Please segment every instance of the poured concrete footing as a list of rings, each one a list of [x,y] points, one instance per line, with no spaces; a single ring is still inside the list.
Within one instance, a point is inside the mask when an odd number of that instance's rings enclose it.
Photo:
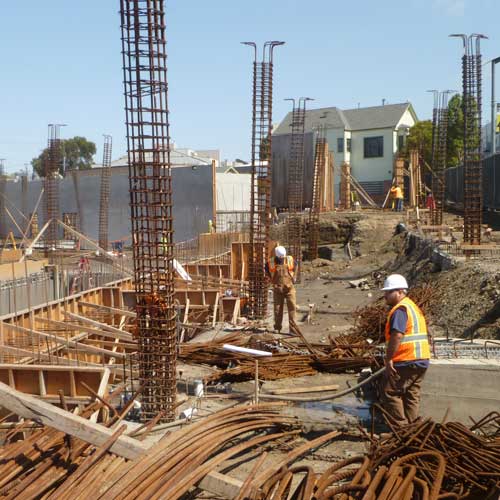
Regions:
[[[465,424],[471,424],[470,416],[477,421],[491,411],[500,411],[500,360],[478,359],[449,359],[445,360],[431,360],[431,364],[427,372],[422,388],[421,415],[431,417],[440,422],[447,413],[447,421],[459,421]]]

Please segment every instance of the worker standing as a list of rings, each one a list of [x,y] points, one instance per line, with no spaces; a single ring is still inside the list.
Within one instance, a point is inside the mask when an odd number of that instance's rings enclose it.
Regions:
[[[398,185],[397,184],[391,188],[390,192],[393,199],[393,208],[394,210],[399,212],[403,211],[403,203],[404,197],[402,188]]]
[[[286,254],[286,249],[282,246],[276,246],[275,251],[275,256],[269,259],[266,265],[266,273],[270,279],[273,286],[274,312],[274,328],[279,334],[282,326],[284,303],[286,301],[288,311],[289,321],[295,321],[296,303],[296,292],[294,284],[295,263],[293,257]]]
[[[417,418],[419,409],[421,385],[429,365],[430,351],[425,317],[420,309],[407,295],[408,285],[406,280],[402,275],[394,274],[387,277],[381,290],[385,292],[385,299],[390,308],[385,328],[385,337],[387,344],[385,363],[386,369],[382,383],[382,397],[384,406],[398,424],[403,425],[414,422]]]

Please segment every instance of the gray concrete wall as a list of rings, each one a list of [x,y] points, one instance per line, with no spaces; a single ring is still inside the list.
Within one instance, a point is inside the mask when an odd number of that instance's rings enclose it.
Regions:
[[[173,206],[175,241],[181,241],[193,238],[208,227],[208,221],[212,216],[212,165],[172,168]],[[93,169],[88,171],[79,171],[60,180],[60,203],[61,213],[76,212],[80,214],[80,228],[89,238],[98,239],[101,169]],[[130,233],[129,182],[127,168],[116,167],[112,169],[109,212],[109,241],[128,237]],[[26,210],[26,216],[33,212],[43,186],[43,180],[37,180],[25,183],[20,180],[18,182],[8,181],[4,192],[9,200],[6,204],[20,227],[25,230],[27,224],[22,217],[11,205],[15,205],[19,211]],[[45,222],[45,208],[43,199],[38,209],[39,226],[40,230]],[[5,230],[13,230],[15,235],[20,236],[20,232],[8,218]]]
[[[483,184],[484,208],[491,210],[500,210],[500,154],[483,159]],[[454,203],[463,204],[463,167],[451,168],[446,171],[446,197]]]
[[[272,142],[272,176],[271,205],[280,208],[288,208],[288,176],[290,159],[291,133],[284,135],[273,135]],[[312,202],[312,187],[314,168],[314,160],[313,137],[313,133],[306,133],[304,137],[304,153],[303,200],[303,207],[310,207]]]
[[[447,411],[448,413],[447,421],[453,421],[457,420],[471,425],[470,417],[477,421],[491,411],[500,411],[500,360],[453,359],[451,360],[432,360],[423,382],[422,389],[421,414],[441,421]]]

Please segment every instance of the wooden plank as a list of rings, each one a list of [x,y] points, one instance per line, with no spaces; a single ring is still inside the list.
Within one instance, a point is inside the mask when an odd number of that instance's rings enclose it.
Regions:
[[[132,335],[129,333],[109,325],[105,323],[99,322],[74,313],[63,311],[64,315],[70,318],[92,326],[98,329],[103,330],[107,332],[114,333],[116,338],[123,340],[129,340],[133,339]]]
[[[65,338],[50,334],[10,324],[5,324],[10,328],[27,334],[28,335],[34,335],[38,337],[52,340],[66,346],[68,348],[72,348],[82,352],[93,354],[103,354],[112,357],[117,357],[121,359],[125,359],[127,354],[121,353],[113,353],[113,351],[70,340],[66,340]]]
[[[0,382],[0,398],[2,402],[2,406],[21,417],[43,424],[94,445],[101,446],[113,435],[114,431],[63,410],[29,395],[24,394]],[[111,452],[128,459],[135,459],[144,453],[147,449],[146,445],[127,436],[121,435],[110,448]]]
[[[73,330],[86,332],[86,333],[113,339],[119,338],[121,340],[129,342],[134,342],[134,339],[132,335],[124,331],[122,336],[117,335],[117,334],[83,325],[54,320],[40,317],[36,317],[35,320],[41,323],[62,327],[63,327],[69,331]]]
[[[108,306],[100,304],[96,304],[80,300],[77,304],[80,306],[83,306],[92,308],[105,311],[113,314],[130,317],[131,318],[136,318],[137,316],[135,312]]]
[[[239,480],[223,474],[213,471],[205,476],[197,485],[200,488],[208,492],[224,498],[231,499],[236,498],[243,485],[243,482]]]
[[[299,387],[293,388],[293,387],[268,390],[269,393],[278,395],[281,394],[294,394],[305,393],[320,392],[335,391],[339,389],[339,384],[333,384],[331,385],[327,385],[304,387]]]

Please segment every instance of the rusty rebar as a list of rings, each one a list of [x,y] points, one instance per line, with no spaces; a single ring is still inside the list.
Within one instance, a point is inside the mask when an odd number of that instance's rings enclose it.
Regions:
[[[253,75],[252,138],[252,146],[251,159],[252,165],[251,188],[250,217],[249,291],[249,300],[250,316],[255,319],[262,319],[266,317],[268,300],[268,285],[264,270],[265,262],[267,258],[269,242],[271,203],[271,157],[272,125],[273,91],[273,56],[274,48],[285,43],[277,41],[269,41],[264,44],[262,52],[262,60],[258,60],[257,45],[253,42],[242,42],[254,49]]]
[[[139,383],[144,386],[142,394],[142,418],[147,421],[163,411],[165,422],[175,419],[176,385],[176,330],[174,305],[172,188],[170,158],[170,145],[167,95],[168,91],[164,0],[121,0],[121,28],[128,152],[132,237],[137,319],[137,334],[139,342]]]
[[[111,170],[112,144],[112,136],[108,135],[104,135],[103,160],[101,174],[100,197],[99,222],[99,246],[105,250],[108,250],[109,238],[108,228],[109,226],[109,198],[110,192]]]

